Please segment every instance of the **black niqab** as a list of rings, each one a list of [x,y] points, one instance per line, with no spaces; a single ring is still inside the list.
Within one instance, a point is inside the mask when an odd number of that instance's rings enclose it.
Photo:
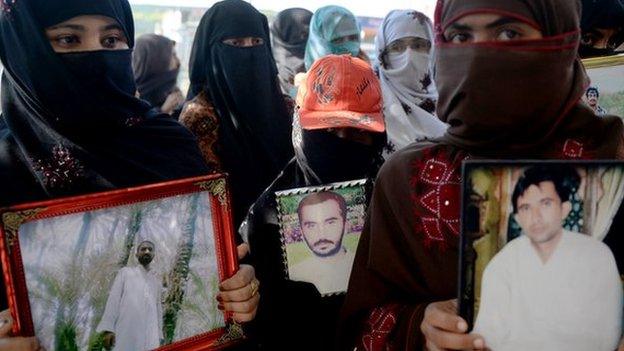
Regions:
[[[294,89],[294,78],[297,73],[305,72],[305,66],[304,59],[306,44],[308,39],[310,22],[313,13],[305,9],[299,8],[291,8],[279,12],[271,25],[271,38],[273,54],[278,68],[280,83],[282,90],[285,94],[292,94]]]
[[[196,35],[190,62],[191,88],[189,92],[189,100],[204,89],[219,118],[219,139],[217,151],[226,172],[230,175],[232,191],[235,225],[242,221],[249,207],[277,175],[293,155],[291,140],[291,119],[277,81],[277,69],[271,52],[267,19],[250,4],[240,0],[226,0],[213,5],[202,18]],[[250,47],[235,47],[222,43],[225,38],[259,37],[265,41],[262,45]]]
[[[0,57],[5,68],[2,80],[2,116],[0,123],[0,206],[96,191],[100,191],[204,174],[208,172],[193,136],[182,126],[163,115],[156,114],[147,103],[134,97],[135,87],[131,64],[131,50],[100,51],[60,54],[54,52],[45,33],[45,28],[81,15],[100,15],[115,19],[125,33],[130,47],[134,45],[134,30],[131,10],[127,0],[42,0],[22,1],[0,2]]]

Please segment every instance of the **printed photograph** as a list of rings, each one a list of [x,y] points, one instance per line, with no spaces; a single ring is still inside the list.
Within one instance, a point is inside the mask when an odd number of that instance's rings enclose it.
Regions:
[[[35,333],[46,350],[138,350],[151,350],[226,326],[224,316],[217,308],[216,296],[218,292],[219,276],[218,258],[211,209],[211,196],[207,191],[156,200],[32,221],[22,225],[19,230],[19,241]]]
[[[280,224],[287,271],[290,280],[303,281],[314,284],[322,295],[340,294],[346,291],[357,246],[363,227],[365,218],[366,196],[364,181],[340,183],[327,187],[288,190],[276,193],[280,217]]]
[[[591,83],[585,92],[583,99],[599,116],[610,115],[624,116],[624,54],[622,55],[609,57],[584,60]]]
[[[460,306],[462,316],[474,323],[473,331],[483,336],[488,347],[493,350],[616,350],[621,340],[624,304],[623,289],[622,242],[621,234],[624,229],[624,213],[621,206],[624,195],[624,164],[549,162],[514,164],[479,163],[475,161],[466,164],[465,169]]]

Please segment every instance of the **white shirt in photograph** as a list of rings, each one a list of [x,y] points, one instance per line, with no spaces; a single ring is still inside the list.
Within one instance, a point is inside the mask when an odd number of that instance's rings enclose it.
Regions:
[[[315,285],[320,293],[324,295],[327,294],[346,292],[355,255],[347,250],[342,254],[338,254],[333,257],[319,257],[314,254],[310,257],[289,268],[289,278],[292,280],[309,282]]]
[[[96,330],[97,332],[110,331],[115,333],[115,344],[113,351],[139,351],[152,350],[160,346],[160,340],[163,339],[162,324],[161,284],[157,278],[142,266],[138,265],[133,267],[124,267],[118,272],[111,289],[102,319]]]
[[[483,275],[480,307],[475,325],[474,332],[483,336],[488,347],[493,351],[560,350],[573,351],[612,351],[617,349],[622,333],[622,319],[623,299],[622,284],[612,252],[604,243],[583,234],[566,231],[549,259],[544,264],[528,237],[522,236],[508,243],[488,264]]]

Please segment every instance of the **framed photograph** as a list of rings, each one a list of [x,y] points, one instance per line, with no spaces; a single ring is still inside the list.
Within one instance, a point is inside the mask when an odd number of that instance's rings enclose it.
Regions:
[[[583,62],[586,68],[591,81],[590,85],[584,95],[583,100],[599,115],[616,115],[624,118],[624,54],[619,55],[586,59]]]
[[[483,336],[488,347],[493,350],[616,350],[622,337],[623,302],[624,210],[621,205],[624,197],[624,162],[540,161],[513,162],[466,161],[463,171],[463,185],[460,286],[460,315],[472,324],[473,331]]]
[[[36,336],[47,350],[185,350],[189,349],[216,350],[236,342],[242,337],[242,330],[229,316],[218,310],[216,298],[220,281],[232,276],[238,268],[227,184],[224,176],[213,175],[134,188],[22,205],[1,209],[0,250],[10,309],[15,320],[14,335]]]
[[[302,188],[276,192],[284,257],[285,269],[288,279],[313,283],[323,296],[327,296],[346,292],[355,254],[364,223],[366,210],[366,179],[348,182],[331,184],[327,186]]]

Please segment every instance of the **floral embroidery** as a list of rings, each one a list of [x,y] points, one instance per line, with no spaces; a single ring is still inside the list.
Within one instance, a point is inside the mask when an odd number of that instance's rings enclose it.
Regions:
[[[365,351],[376,351],[389,350],[388,339],[389,335],[394,328],[397,322],[398,316],[399,305],[394,304],[378,307],[372,310],[366,323],[366,331],[360,340]]]
[[[427,17],[423,14],[419,12],[415,11],[412,11],[407,13],[407,15],[411,17],[415,20],[418,20],[420,24],[420,25],[424,25],[429,21]]]
[[[571,139],[567,139],[563,146],[563,157],[571,159],[581,159],[584,155],[584,146],[581,142]]]
[[[211,171],[218,172],[222,169],[220,160],[217,151],[219,125],[217,115],[205,92],[203,91],[193,99],[185,104],[179,119],[180,123],[190,130],[198,138],[198,144],[203,156]]]
[[[85,175],[84,167],[77,158],[73,155],[69,149],[60,144],[53,147],[51,156],[48,160],[41,159],[34,161],[35,169],[43,178],[44,184],[47,188],[55,189],[61,189],[69,187],[77,180],[84,177]]]
[[[413,166],[413,177],[411,181],[412,193],[412,199],[417,226],[416,233],[424,233],[426,247],[435,242],[445,244],[448,234],[458,237],[460,230],[460,200],[461,178],[459,170],[461,163],[468,156],[460,157],[452,163],[444,149],[430,149],[424,152],[423,158],[416,161]]]
[[[427,98],[419,105],[422,109],[430,113],[434,113],[435,111],[436,106],[436,102],[428,98]]]
[[[136,125],[143,121],[143,118],[141,117],[130,117],[126,119],[124,124],[128,127],[131,127]]]

